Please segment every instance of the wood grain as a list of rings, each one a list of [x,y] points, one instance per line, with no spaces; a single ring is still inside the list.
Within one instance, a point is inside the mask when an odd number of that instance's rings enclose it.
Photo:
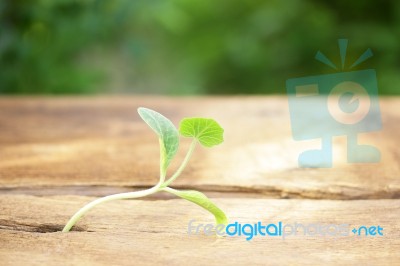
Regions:
[[[400,137],[400,98],[382,98],[380,102],[383,124],[383,131],[360,135],[360,142],[376,145],[382,151],[382,161],[377,164],[349,164],[345,162],[346,141],[343,137],[334,140],[335,166],[330,169],[302,169],[297,166],[297,155],[311,146],[318,147],[318,142],[297,142],[292,139],[287,99],[283,97],[200,97],[192,98],[147,97],[42,98],[0,98],[0,192],[5,193],[25,193],[39,195],[44,191],[54,195],[71,194],[103,195],[111,190],[117,192],[137,189],[150,186],[157,182],[158,170],[158,145],[156,137],[140,119],[136,112],[137,107],[144,106],[155,109],[170,118],[177,125],[182,117],[193,116],[214,117],[225,129],[225,144],[212,149],[198,148],[183,175],[173,185],[182,188],[194,188],[211,192],[216,196],[223,197],[230,193],[242,193],[261,197],[335,199],[372,199],[400,197],[400,152],[398,148]],[[179,153],[171,167],[175,169],[184,156],[188,143],[184,140]]]
[[[383,229],[384,236],[327,236],[323,237],[299,235],[285,238],[256,236],[250,242],[241,237],[221,237],[187,234],[188,222],[193,218],[198,223],[213,223],[213,218],[207,212],[192,204],[180,199],[153,201],[138,200],[110,202],[94,209],[78,223],[77,230],[69,233],[53,232],[60,230],[69,217],[78,208],[93,198],[78,196],[66,196],[40,197],[11,195],[13,196],[0,196],[0,257],[1,265],[199,265],[364,265],[397,265],[400,260],[400,200],[358,200],[354,201],[314,200],[240,199],[228,199],[220,198],[215,200],[227,213],[231,221],[274,223],[281,221],[285,223],[302,223],[341,224],[346,223],[352,226],[365,226],[380,225]]]
[[[346,138],[334,138],[334,167],[330,169],[303,169],[297,167],[297,158],[300,152],[319,145],[318,140],[309,142],[297,142],[292,139],[287,99],[281,96],[265,97],[211,97],[181,98],[150,96],[108,97],[101,96],[85,98],[68,97],[56,98],[30,97],[0,98],[0,265],[361,265],[400,265],[400,155],[400,98],[380,98],[383,131],[360,135],[360,142],[377,146],[383,155],[379,164],[346,164]],[[227,213],[231,222],[252,223],[260,221],[267,223],[293,223],[348,224],[352,227],[381,225],[385,235],[373,237],[351,235],[347,236],[293,236],[284,240],[278,237],[257,237],[247,242],[244,237],[221,237],[187,234],[187,223],[193,218],[198,223],[214,223],[211,215],[199,207],[165,193],[160,193],[143,199],[112,202],[96,207],[74,226],[74,232],[64,233],[59,232],[71,216],[86,203],[98,196],[147,188],[158,181],[158,148],[157,137],[140,119],[136,112],[139,105],[155,109],[171,119],[176,126],[183,117],[193,116],[214,117],[225,129],[225,143],[213,149],[198,148],[182,176],[172,184],[177,188],[193,188],[203,191]],[[177,157],[172,164],[172,169],[177,167],[184,156],[189,143],[184,139]]]

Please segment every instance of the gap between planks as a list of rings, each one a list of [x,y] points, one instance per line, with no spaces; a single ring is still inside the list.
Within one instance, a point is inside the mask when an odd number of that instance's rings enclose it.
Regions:
[[[211,197],[220,198],[263,198],[286,199],[313,199],[320,200],[324,199],[331,200],[348,200],[371,199],[400,199],[400,191],[395,189],[391,190],[385,188],[374,191],[368,190],[363,190],[357,187],[340,187],[322,190],[317,189],[313,190],[309,189],[296,189],[273,187],[259,187],[255,186],[251,187],[231,186],[223,186],[209,185],[201,186],[197,185],[192,187],[182,186],[173,186],[177,189],[190,189],[199,190]],[[79,185],[75,186],[69,185],[64,186],[35,186],[25,187],[21,186],[15,187],[0,187],[0,195],[22,195],[45,196],[68,195],[92,196],[99,197],[119,193],[127,192],[146,189],[151,186],[121,186],[99,185]],[[165,199],[175,198],[167,193],[157,193],[144,198],[144,200]]]

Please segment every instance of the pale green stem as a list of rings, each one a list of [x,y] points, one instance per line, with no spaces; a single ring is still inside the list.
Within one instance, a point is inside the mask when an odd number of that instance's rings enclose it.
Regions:
[[[174,181],[182,172],[186,166],[189,161],[194,150],[196,146],[197,141],[195,140],[193,140],[187,153],[182,163],[178,169],[172,176],[171,178],[170,178],[161,185],[161,189],[162,189],[166,187]]]
[[[156,192],[163,190],[167,191],[171,188],[166,188],[169,184],[173,182],[182,172],[186,166],[195,148],[196,144],[196,140],[193,140],[188,151],[184,160],[178,169],[173,175],[170,179],[163,183],[161,183],[165,180],[165,175],[163,171],[161,171],[160,179],[159,183],[155,186],[149,189],[140,191],[132,192],[122,193],[111,195],[97,199],[91,202],[86,205],[73,215],[63,229],[62,232],[69,232],[70,230],[81,217],[87,213],[91,209],[99,204],[114,200],[126,199],[130,199],[142,197],[147,196]]]
[[[159,141],[160,149],[160,177],[159,182],[162,183],[165,181],[166,174],[165,159],[165,149],[163,143],[163,142],[160,137]]]
[[[114,200],[125,199],[130,199],[142,197],[152,194],[160,190],[161,183],[160,181],[157,185],[149,189],[133,192],[122,193],[111,195],[97,199],[91,202],[86,205],[73,215],[63,229],[62,232],[69,232],[70,230],[81,217],[98,204]]]
[[[162,187],[164,188],[160,188],[159,190],[171,193],[172,194],[176,195],[177,190],[174,189],[169,187]]]

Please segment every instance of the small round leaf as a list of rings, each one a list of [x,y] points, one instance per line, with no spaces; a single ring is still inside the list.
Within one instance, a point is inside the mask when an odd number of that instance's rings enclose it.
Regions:
[[[192,137],[198,140],[203,146],[207,147],[211,147],[219,144],[223,142],[223,134],[224,130],[214,119],[202,118],[185,118],[180,122],[180,126],[179,131],[182,136],[188,137]]]

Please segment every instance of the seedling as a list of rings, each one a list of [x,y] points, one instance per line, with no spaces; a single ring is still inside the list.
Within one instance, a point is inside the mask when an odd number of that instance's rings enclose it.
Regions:
[[[137,109],[140,116],[159,137],[160,151],[160,175],[159,182],[154,186],[146,190],[116,194],[103,197],[90,202],[73,215],[63,229],[63,232],[69,232],[79,219],[95,206],[99,204],[114,200],[125,199],[132,199],[147,196],[162,191],[168,192],[194,203],[207,210],[214,215],[216,224],[227,224],[228,220],[224,212],[202,193],[198,191],[190,190],[178,190],[168,187],[182,172],[186,166],[198,142],[205,147],[211,147],[219,144],[223,142],[223,129],[215,120],[206,118],[185,118],[180,123],[179,132],[175,127],[171,121],[159,113],[150,109],[141,107]],[[183,136],[193,138],[191,145],[182,163],[175,173],[168,179],[166,179],[168,166],[178,151],[179,143],[179,133]]]

